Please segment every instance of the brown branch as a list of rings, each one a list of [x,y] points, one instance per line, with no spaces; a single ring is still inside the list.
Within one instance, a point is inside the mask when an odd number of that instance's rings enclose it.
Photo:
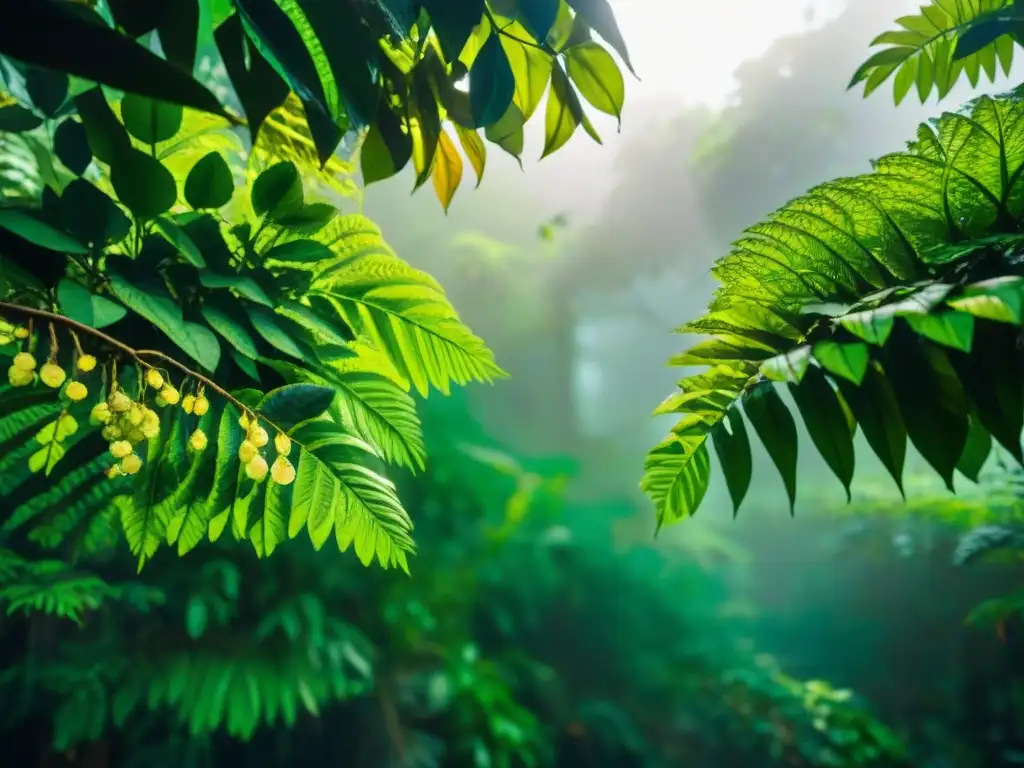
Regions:
[[[209,378],[189,368],[169,355],[155,350],[137,350],[103,332],[59,314],[47,311],[4,302],[0,302],[0,310],[12,311],[62,324],[85,334],[92,335],[129,356],[139,364],[151,368],[155,367],[141,358],[145,357],[158,359],[172,366],[181,372],[198,380],[236,406],[244,413],[259,415],[255,410],[247,406]],[[283,434],[288,434],[269,419],[262,417],[267,424],[275,430]]]

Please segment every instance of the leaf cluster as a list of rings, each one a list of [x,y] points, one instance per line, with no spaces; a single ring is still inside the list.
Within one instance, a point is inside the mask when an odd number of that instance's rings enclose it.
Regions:
[[[642,487],[656,503],[660,525],[692,515],[703,499],[710,477],[709,436],[721,462],[736,510],[749,488],[752,463],[746,423],[754,429],[782,477],[791,505],[796,501],[797,424],[776,386],[785,384],[817,450],[848,492],[854,471],[853,436],[858,429],[900,488],[908,439],[951,490],[955,471],[975,480],[995,441],[1019,462],[1024,408],[1018,339],[1024,296],[1018,229],[1021,213],[1020,179],[1024,164],[1014,148],[1024,129],[1024,106],[1016,95],[979,98],[963,111],[922,126],[906,151],[879,158],[871,174],[821,184],[746,231],[712,271],[722,283],[705,315],[679,330],[709,336],[670,362],[681,367],[708,366],[708,371],[684,378],[655,413],[683,415],[668,437],[648,455]]]
[[[11,8],[0,17],[0,24],[11,31],[0,39],[0,55],[142,96],[235,118],[207,86],[193,78],[200,42],[212,39],[245,115],[251,135],[257,137],[268,116],[291,96],[299,103],[320,166],[329,162],[347,132],[368,130],[362,152],[362,173],[367,183],[395,175],[412,161],[419,186],[431,177],[445,210],[461,182],[464,164],[451,134],[443,128],[447,121],[479,179],[484,171],[487,143],[495,144],[519,159],[523,150],[523,128],[551,84],[546,114],[544,156],[559,149],[582,126],[596,141],[601,141],[583,109],[581,97],[597,110],[620,118],[624,97],[623,73],[607,48],[593,38],[595,32],[631,67],[629,56],[608,0],[462,0],[456,3],[370,0],[358,3],[178,0],[145,10],[121,1],[102,8],[61,0],[20,15]],[[144,42],[154,34],[165,56],[156,56]]]

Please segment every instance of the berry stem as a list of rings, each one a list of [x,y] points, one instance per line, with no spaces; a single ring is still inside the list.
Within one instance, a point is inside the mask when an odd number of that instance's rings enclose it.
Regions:
[[[146,357],[160,360],[177,369],[181,372],[201,382],[233,404],[244,413],[252,413],[258,416],[255,412],[209,378],[189,368],[172,357],[157,350],[137,350],[100,331],[61,315],[44,310],[4,302],[0,302],[0,309],[50,321],[51,334],[53,330],[52,323],[59,323],[77,331],[97,338],[129,356],[141,365],[150,368],[156,368],[142,358]],[[286,432],[264,417],[259,417],[278,432]]]

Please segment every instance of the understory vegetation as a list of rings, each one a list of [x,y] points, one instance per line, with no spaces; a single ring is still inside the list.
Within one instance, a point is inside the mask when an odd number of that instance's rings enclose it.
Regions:
[[[1014,765],[1024,753],[1021,709],[1024,375],[1019,339],[1024,320],[1024,99],[1017,90],[981,96],[920,126],[903,150],[879,156],[870,171],[819,183],[788,176],[775,187],[755,181],[768,144],[837,154],[771,113],[782,100],[745,98],[768,83],[742,81],[738,106],[683,113],[653,165],[686,164],[669,212],[652,207],[644,157],[627,163],[612,206],[580,239],[569,217],[547,211],[517,245],[448,225],[456,194],[503,181],[487,158],[497,147],[521,168],[529,130],[542,134],[541,159],[585,139],[602,143],[595,116],[620,124],[634,64],[607,0],[370,0],[353,4],[296,0],[43,0],[0,7],[0,398],[0,763],[21,766],[351,765],[357,768],[773,766],[880,768]],[[626,261],[619,244],[648,239],[657,216],[715,254],[716,290],[706,311],[677,330],[702,338],[669,361],[685,373],[654,414],[678,420],[647,457],[638,489],[631,431],[581,428],[579,338],[595,321],[658,317],[651,294],[629,306],[634,281],[689,268],[673,246]],[[896,103],[1010,75],[1024,12],[1013,0],[933,0],[875,39],[878,50],[851,77],[867,97],[891,80]],[[396,187],[401,176],[436,197],[428,235],[367,212],[365,187]],[[772,49],[831,56],[855,17],[853,8],[832,22]],[[765,465],[781,478],[792,521],[758,491]],[[736,513],[688,522],[708,499]],[[510,195],[491,217],[511,216],[526,204]],[[806,479],[826,467],[843,494]],[[713,485],[711,447],[725,482]],[[813,73],[807,62],[777,82]]]

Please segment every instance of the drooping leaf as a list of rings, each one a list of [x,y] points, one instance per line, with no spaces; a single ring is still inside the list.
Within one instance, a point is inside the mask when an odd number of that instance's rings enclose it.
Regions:
[[[196,163],[189,172],[184,185],[184,198],[193,209],[220,208],[231,200],[234,190],[234,181],[229,167],[221,154],[216,151],[211,151]]]
[[[791,415],[772,384],[764,384],[746,395],[744,402],[744,412],[767,451],[782,478],[790,504],[791,515],[794,511],[796,492],[797,444],[797,434],[795,424]]]
[[[752,461],[749,443],[740,409],[733,406],[719,425],[715,427],[711,433],[714,447],[725,476],[727,485],[733,504],[733,515],[736,516],[749,487],[752,474]]]
[[[120,201],[137,217],[143,219],[153,219],[168,211],[174,204],[177,198],[177,186],[174,176],[159,160],[138,150],[132,149],[118,154],[112,163],[110,181]]]
[[[791,384],[790,389],[811,439],[821,456],[842,484],[849,500],[850,496],[850,485],[853,479],[855,460],[852,434],[849,428],[846,415],[835,391],[820,368],[811,366],[799,384]]]

